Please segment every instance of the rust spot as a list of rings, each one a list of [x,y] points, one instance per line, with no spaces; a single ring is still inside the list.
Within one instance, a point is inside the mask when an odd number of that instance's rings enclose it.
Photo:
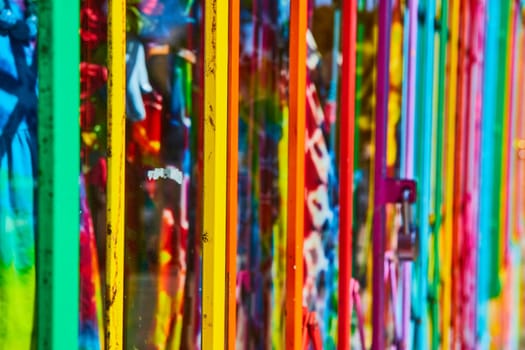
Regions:
[[[114,303],[115,303],[116,299],[117,289],[115,288],[111,288],[111,294],[110,294],[108,299],[106,303],[106,311],[109,311]],[[106,287],[109,288],[109,286]]]
[[[215,127],[214,120],[210,115],[208,118],[208,120],[214,131],[215,131]]]
[[[207,64],[206,75],[215,75],[216,65],[216,41],[217,19],[217,4],[216,0],[212,0],[211,5],[212,11],[210,24],[211,24],[210,32],[211,41],[210,43],[211,49],[209,53],[209,60]]]

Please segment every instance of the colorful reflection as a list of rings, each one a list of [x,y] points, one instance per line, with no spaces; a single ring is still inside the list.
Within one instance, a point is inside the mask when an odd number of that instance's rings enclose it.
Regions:
[[[36,137],[37,113],[36,9],[34,1],[1,0],[0,5],[0,308],[2,315],[0,319],[0,349],[30,349],[34,330],[35,314],[35,254],[36,208],[35,187],[37,171],[37,141]]]
[[[199,126],[197,118],[201,107],[201,53],[200,4],[192,1],[127,1],[126,80],[126,174],[125,275],[125,349],[152,349],[199,348],[200,334],[200,250],[195,237],[199,223],[196,214],[200,189],[197,183],[200,172],[198,164]],[[94,255],[82,254],[82,262],[93,267],[84,269],[83,280],[97,277],[96,256],[97,252],[103,278],[107,162],[106,137],[106,94],[107,72],[106,61],[107,45],[106,30],[107,26],[106,1],[86,0],[82,2],[81,18],[82,60],[81,66],[82,82],[81,122],[82,126],[82,166],[94,234],[89,235],[90,239],[96,239],[97,250],[90,250]],[[92,295],[86,297],[86,304],[90,304],[86,317],[81,323],[81,338],[92,338],[85,342],[87,348],[98,349],[102,323],[94,321],[94,315],[100,315],[99,290],[95,287]]]

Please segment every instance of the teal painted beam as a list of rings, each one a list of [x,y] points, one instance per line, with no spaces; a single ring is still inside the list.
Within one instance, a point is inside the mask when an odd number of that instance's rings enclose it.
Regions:
[[[418,231],[419,235],[418,240],[419,247],[415,273],[417,294],[415,303],[416,315],[418,321],[415,326],[415,334],[414,349],[430,349],[428,333],[428,285],[429,241],[431,230],[429,218],[431,204],[432,136],[433,132],[432,128],[434,87],[434,52],[435,46],[434,37],[435,33],[434,27],[436,0],[421,1],[424,11],[424,23],[421,30],[420,43],[422,49],[418,51],[418,64],[419,68],[418,75],[417,109],[419,112],[416,118],[416,130],[419,130],[418,135],[420,147],[417,147],[416,164],[418,188],[417,214]]]
[[[487,4],[486,30],[484,60],[484,76],[481,135],[480,184],[480,193],[494,193],[494,129],[496,114],[496,105],[498,70],[498,61],[499,57],[498,42],[500,11],[501,4],[499,0],[489,0]],[[489,273],[491,262],[494,258],[491,249],[493,237],[491,230],[491,226],[494,219],[494,205],[492,196],[480,196],[479,209],[478,269],[477,274],[477,296],[478,300],[477,311],[477,339],[482,349],[488,349],[490,340],[488,325],[488,306],[490,295],[490,277]]]
[[[38,349],[69,350],[78,348],[79,302],[79,165],[79,102],[80,98],[79,59],[79,1],[61,0],[39,1],[39,33],[38,46],[39,92],[38,125],[38,179],[37,294],[37,341]]]

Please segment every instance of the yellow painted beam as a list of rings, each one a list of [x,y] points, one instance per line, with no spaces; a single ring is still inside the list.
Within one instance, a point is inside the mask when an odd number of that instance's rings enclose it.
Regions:
[[[512,61],[515,30],[514,27],[514,12],[516,9],[515,2],[510,0],[507,29],[508,34],[506,44],[506,57],[507,61],[505,67],[504,75],[505,82],[504,105],[503,131],[502,162],[502,177],[500,192],[500,207],[499,211],[500,221],[500,233],[502,237],[500,240],[502,256],[500,263],[503,269],[507,269],[509,254],[508,249],[509,242],[508,238],[511,236],[508,219],[509,211],[509,173],[510,168],[509,164],[510,146],[509,138],[511,137],[510,130],[512,115],[512,109],[511,105],[512,99]],[[502,318],[506,317],[505,313],[502,313]]]
[[[451,342],[450,336],[451,318],[451,305],[452,297],[451,293],[452,273],[451,265],[452,257],[452,252],[454,200],[454,168],[456,148],[455,146],[456,130],[457,79],[458,59],[458,51],[460,0],[452,0],[451,9],[449,55],[448,90],[447,102],[448,107],[447,116],[447,126],[446,133],[447,137],[446,156],[446,184],[444,232],[444,245],[442,267],[443,288],[442,307],[442,349],[449,349]]]
[[[202,245],[203,249],[203,280],[202,303],[202,349],[216,350],[225,350],[226,318],[226,235],[227,182],[228,100],[228,74],[229,0],[207,0],[205,4],[205,51],[204,72],[205,76],[204,87],[204,130],[203,219]]]
[[[289,70],[289,108],[288,177],[287,217],[286,277],[285,326],[285,343],[286,349],[302,349],[302,298],[303,274],[304,207],[304,159],[306,92],[306,48],[307,10],[307,0],[290,0],[290,34],[289,53],[290,57]]]
[[[126,75],[125,66],[126,19],[125,0],[109,0],[108,7],[108,62],[109,74],[108,78],[107,141],[108,172],[107,185],[107,207],[106,250],[105,329],[105,337],[106,349],[119,350],[123,348],[123,308],[124,286],[124,249],[125,167],[125,82]]]
[[[227,266],[227,321],[227,331],[226,349],[235,350],[236,324],[236,274],[237,240],[237,214],[238,192],[238,125],[239,121],[238,117],[239,93],[239,70],[240,0],[231,0],[229,12],[229,60],[228,83],[228,145],[227,162],[228,166],[227,189],[227,220],[226,224],[227,232],[226,260]]]

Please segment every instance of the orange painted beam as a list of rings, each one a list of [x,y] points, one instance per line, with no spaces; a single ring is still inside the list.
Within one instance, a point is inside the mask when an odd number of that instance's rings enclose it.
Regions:
[[[291,0],[290,8],[291,12],[290,16],[289,71],[289,109],[290,113],[289,120],[289,132],[288,153],[289,157],[288,168],[287,225],[286,270],[285,332],[285,343],[286,349],[302,349],[302,303],[303,269],[304,212],[304,169],[305,153],[304,149],[305,137],[306,87],[306,49],[307,13],[307,0]]]
[[[466,164],[465,157],[465,113],[466,65],[467,60],[466,47],[466,40],[468,32],[468,19],[467,8],[468,4],[465,2],[460,2],[459,35],[458,40],[458,57],[456,97],[456,122],[454,174],[454,190],[455,194],[454,199],[453,222],[454,221],[452,251],[452,304],[452,349],[461,346],[463,316],[461,294],[463,286],[462,279],[462,272],[460,263],[464,224],[463,219],[462,201],[464,200],[465,184],[465,177],[460,175],[464,173]]]

